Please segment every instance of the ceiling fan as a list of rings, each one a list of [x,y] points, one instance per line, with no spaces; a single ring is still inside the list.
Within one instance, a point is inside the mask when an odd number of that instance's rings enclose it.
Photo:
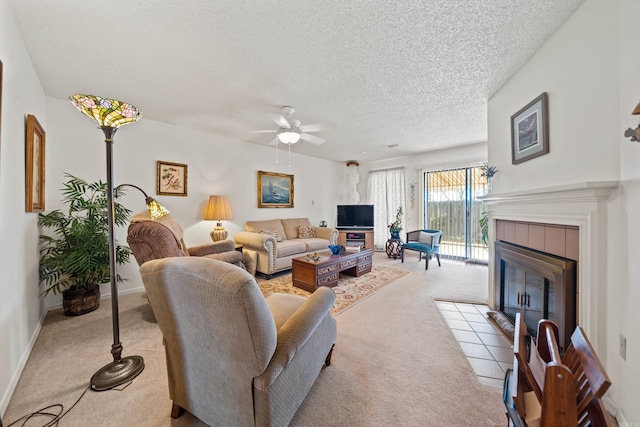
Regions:
[[[319,124],[301,125],[300,121],[292,118],[296,108],[289,106],[283,106],[281,109],[281,114],[270,114],[271,118],[280,128],[272,130],[265,130],[253,131],[256,133],[274,133],[277,135],[269,145],[276,145],[279,141],[288,145],[297,143],[301,139],[316,145],[326,142],[325,139],[310,134],[310,132],[315,132],[330,129],[331,125]]]

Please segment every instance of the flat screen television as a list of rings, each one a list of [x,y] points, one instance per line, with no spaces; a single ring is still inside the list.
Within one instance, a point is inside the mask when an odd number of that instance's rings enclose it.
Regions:
[[[344,229],[372,229],[374,226],[374,205],[337,205],[337,228]]]

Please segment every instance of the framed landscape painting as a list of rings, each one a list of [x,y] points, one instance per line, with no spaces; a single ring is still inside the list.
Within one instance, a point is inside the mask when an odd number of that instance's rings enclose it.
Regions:
[[[270,172],[258,171],[258,208],[294,208],[294,176],[290,175]]]
[[[162,161],[157,161],[157,195],[180,196],[187,196],[187,192],[188,172],[186,164],[175,163]]]
[[[45,132],[34,115],[27,115],[27,129],[25,151],[25,157],[26,161],[25,170],[25,187],[26,212],[43,212],[45,202],[44,198],[45,172]]]
[[[544,92],[516,113],[511,118],[512,152],[512,164],[518,164],[545,154],[549,152],[548,106],[547,93]]]

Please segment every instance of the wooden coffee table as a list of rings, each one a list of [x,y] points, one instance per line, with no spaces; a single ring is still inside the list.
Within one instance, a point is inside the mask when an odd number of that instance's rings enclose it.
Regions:
[[[358,277],[371,271],[372,265],[372,253],[371,249],[362,249],[358,252],[343,252],[337,255],[332,254],[329,250],[318,252],[319,257],[318,261],[310,259],[307,255],[292,259],[292,275],[293,285],[297,287],[308,291],[313,292],[321,286],[333,287],[337,285],[340,272],[351,276]]]

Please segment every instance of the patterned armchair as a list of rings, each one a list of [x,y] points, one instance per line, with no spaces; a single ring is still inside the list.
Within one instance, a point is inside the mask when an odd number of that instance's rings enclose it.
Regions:
[[[235,243],[230,240],[215,242],[191,247],[187,247],[183,239],[183,231],[179,224],[169,214],[154,221],[152,221],[148,210],[132,216],[128,231],[127,241],[139,266],[150,260],[171,257],[179,257],[190,256],[205,257],[224,261],[245,269],[242,260],[242,253],[235,250]]]

